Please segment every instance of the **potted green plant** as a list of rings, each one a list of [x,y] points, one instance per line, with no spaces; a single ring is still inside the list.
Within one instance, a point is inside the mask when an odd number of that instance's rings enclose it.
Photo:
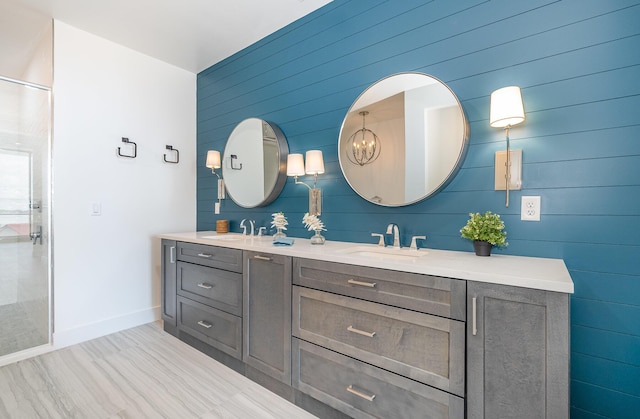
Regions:
[[[465,226],[460,231],[462,237],[473,241],[476,255],[481,256],[490,256],[492,246],[503,247],[509,246],[506,240],[507,233],[504,230],[504,222],[501,220],[500,215],[488,211],[483,214],[477,213],[469,213],[470,218]]]

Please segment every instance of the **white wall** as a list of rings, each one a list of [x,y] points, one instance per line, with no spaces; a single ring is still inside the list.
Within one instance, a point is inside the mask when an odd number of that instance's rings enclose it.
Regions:
[[[196,75],[56,21],[54,25],[53,222],[54,304],[54,346],[63,346],[131,327],[159,318],[160,290],[159,241],[153,237],[158,233],[195,230],[196,222],[195,172],[196,120]],[[122,146],[124,151],[130,149],[120,141],[123,136],[138,144],[138,157],[134,159],[116,157],[116,148]],[[176,165],[162,162],[167,143],[180,150],[180,163]],[[92,202],[101,202],[102,216],[90,216]]]

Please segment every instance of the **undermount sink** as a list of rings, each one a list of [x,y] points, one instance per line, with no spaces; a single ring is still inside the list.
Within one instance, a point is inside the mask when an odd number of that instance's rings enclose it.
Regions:
[[[368,258],[404,261],[412,261],[427,255],[427,251],[422,249],[418,250],[405,248],[403,249],[396,249],[387,247],[375,246],[355,246],[340,250],[340,253],[350,255]]]
[[[239,235],[231,235],[221,234],[219,235],[215,235],[203,236],[200,238],[207,239],[217,240],[224,241],[234,241],[241,240],[247,236]]]

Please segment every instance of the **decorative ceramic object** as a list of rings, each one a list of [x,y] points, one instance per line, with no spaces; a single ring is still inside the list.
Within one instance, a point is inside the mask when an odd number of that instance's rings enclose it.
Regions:
[[[303,223],[306,228],[310,231],[314,231],[315,235],[310,239],[312,245],[321,245],[325,243],[325,239],[323,235],[322,237],[321,231],[326,230],[322,221],[315,215],[311,215],[306,212],[303,218]]]
[[[286,225],[288,225],[288,222],[283,212],[280,212],[272,214],[273,219],[271,223],[272,228],[276,228],[276,232],[273,236],[273,240],[275,240],[286,237],[284,230],[286,230]]]
[[[311,237],[310,241],[312,245],[316,245],[320,244],[321,245],[325,243],[325,237],[322,235],[321,235],[319,230],[315,230],[315,235]]]

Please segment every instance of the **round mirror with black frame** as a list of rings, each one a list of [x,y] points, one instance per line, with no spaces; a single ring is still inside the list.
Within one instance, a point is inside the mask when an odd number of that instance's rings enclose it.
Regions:
[[[340,167],[348,183],[357,194],[368,201],[379,205],[392,207],[410,205],[432,196],[443,189],[454,177],[462,165],[468,146],[468,125],[460,102],[451,89],[439,79],[422,73],[411,72],[392,75],[378,81],[365,90],[351,106],[342,123],[338,145]]]
[[[273,123],[257,118],[248,118],[239,123],[234,129],[227,140],[223,155],[222,171],[226,190],[232,200],[238,205],[245,208],[251,208],[265,206],[274,201],[282,190],[286,182],[286,163],[288,152],[287,140],[281,130]]]

